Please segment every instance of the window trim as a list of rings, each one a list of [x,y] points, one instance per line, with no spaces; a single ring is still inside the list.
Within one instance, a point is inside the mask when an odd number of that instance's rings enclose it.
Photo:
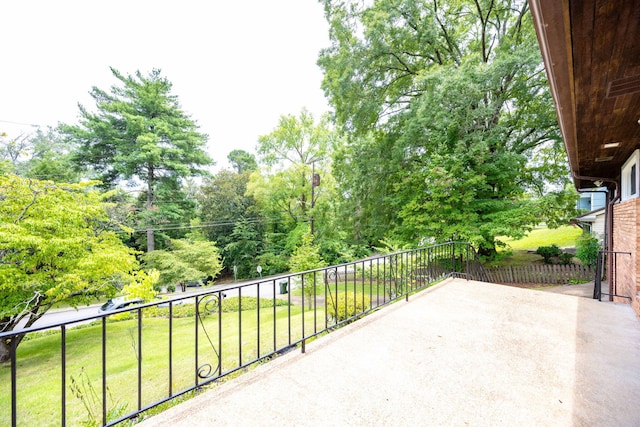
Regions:
[[[639,182],[640,175],[639,171],[640,171],[639,163],[640,159],[640,150],[636,149],[623,165],[621,171],[621,201],[639,197],[640,180]]]

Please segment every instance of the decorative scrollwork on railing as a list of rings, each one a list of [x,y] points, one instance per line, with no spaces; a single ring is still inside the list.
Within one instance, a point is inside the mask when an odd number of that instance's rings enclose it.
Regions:
[[[198,302],[199,308],[199,315],[205,314],[206,315],[211,314],[216,312],[218,308],[220,299],[218,294],[212,294],[204,297]]]
[[[214,368],[211,363],[205,363],[199,366],[197,370],[197,376],[202,379],[210,378],[216,375],[220,375],[220,368],[221,364],[220,355],[211,338],[204,323],[204,318],[208,315],[217,313],[220,314],[219,310],[220,302],[220,293],[207,295],[197,301],[197,320],[200,324],[215,355],[217,359],[217,363]]]
[[[338,273],[337,268],[330,268],[325,270],[325,284],[329,284],[335,281],[338,277]]]
[[[208,363],[206,363],[199,366],[197,372],[197,376],[202,379],[206,379],[212,377],[212,372],[216,372],[219,367],[219,362],[215,370],[213,370],[212,365]]]

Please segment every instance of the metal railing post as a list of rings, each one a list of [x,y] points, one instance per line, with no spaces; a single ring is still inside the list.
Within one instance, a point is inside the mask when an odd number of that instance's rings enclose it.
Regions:
[[[302,339],[301,348],[301,352],[304,353],[306,352],[305,328],[305,279],[304,274],[301,275],[302,297],[302,302],[301,304],[302,308],[301,329],[302,327],[301,335]]]
[[[61,329],[61,425],[66,427],[66,326],[62,324]]]
[[[471,273],[470,274],[469,262],[470,244],[466,243],[468,244],[465,244],[466,252],[466,264],[465,268],[467,277],[467,281],[471,280],[470,279]]]
[[[138,411],[142,410],[142,358],[143,354],[142,349],[143,342],[142,341],[142,309],[139,308],[137,311],[138,317],[138,335],[137,333],[138,341],[138,387]]]
[[[195,305],[194,330],[194,388],[197,388],[199,385],[199,379],[198,381],[199,373],[199,359],[198,355],[199,341],[199,335],[198,320],[200,316],[199,308],[201,299],[196,296],[194,301]]]
[[[102,320],[102,413],[103,425],[107,424],[107,394],[106,371],[106,365],[107,361],[106,346],[107,345],[106,338],[106,317],[103,317]]]
[[[17,340],[15,336],[11,338],[10,349],[10,359],[11,381],[11,413],[12,427],[17,427]]]
[[[594,286],[593,299],[597,299],[601,302],[601,288],[602,266],[602,259],[604,256],[604,252],[599,251],[597,255],[596,264],[596,268],[594,282]]]

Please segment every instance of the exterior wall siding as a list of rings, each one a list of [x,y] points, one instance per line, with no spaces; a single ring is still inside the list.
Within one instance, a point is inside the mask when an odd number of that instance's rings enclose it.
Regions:
[[[592,233],[597,236],[600,241],[603,241],[605,234],[605,216],[604,211],[602,214],[596,215],[596,219],[592,227]]]
[[[632,297],[631,303],[636,315],[640,318],[640,303],[638,292],[640,289],[640,267],[638,264],[638,251],[640,248],[640,198],[633,198],[622,202],[614,206],[613,224],[613,250],[617,252],[630,252],[632,255],[618,255],[616,268],[617,274],[617,294]],[[619,302],[630,302],[623,298],[614,299]]]

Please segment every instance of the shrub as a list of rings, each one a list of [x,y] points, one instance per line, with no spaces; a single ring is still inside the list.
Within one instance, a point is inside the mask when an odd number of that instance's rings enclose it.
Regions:
[[[340,322],[363,312],[370,306],[370,300],[367,296],[357,295],[355,299],[353,293],[340,293],[334,301],[328,301],[327,308],[327,313],[329,318],[337,322]]]
[[[550,246],[542,246],[537,249],[535,253],[543,257],[545,264],[552,264],[551,258],[558,257],[563,253],[557,245],[554,244]]]
[[[277,254],[270,252],[266,252],[257,257],[256,261],[257,265],[261,265],[263,270],[263,275],[269,275],[281,273],[288,271],[288,257],[283,254]]]
[[[592,268],[596,267],[598,252],[600,249],[600,244],[597,238],[591,235],[579,238],[576,242],[576,256],[583,264]]]
[[[326,264],[320,254],[318,246],[313,243],[313,235],[309,233],[302,235],[302,242],[294,251],[289,261],[289,267],[291,271],[298,272],[306,271],[324,267]],[[313,274],[309,273],[304,275],[304,284],[303,291],[307,299],[310,309],[313,294],[316,286],[317,274]]]
[[[573,260],[574,255],[570,253],[562,253],[558,256],[560,264],[564,265],[568,265],[572,263],[572,258]]]
[[[169,285],[167,285],[167,292],[171,293],[175,292],[176,288],[175,285],[171,284]]]
[[[237,297],[232,297],[223,299],[222,304],[222,312],[237,312],[240,306],[243,311],[248,310],[254,310],[258,308],[258,304],[262,308],[274,307],[274,302],[276,306],[284,306],[289,305],[287,301],[278,299],[264,298],[259,299],[255,297],[243,296],[241,300]]]
[[[237,312],[241,306],[242,311],[257,309],[258,305],[262,308],[269,308],[275,306],[284,306],[289,305],[287,301],[278,299],[262,298],[259,299],[255,297],[243,296],[241,300],[237,297],[224,298],[221,304],[221,308],[223,313]],[[182,318],[195,316],[195,299],[189,298],[186,303],[173,305],[172,314],[173,318]],[[199,312],[204,315],[213,314],[217,313],[218,307],[217,299],[214,296],[209,299],[205,297],[205,301],[199,306]],[[142,314],[146,317],[168,317],[169,313],[169,308],[156,306],[145,309]]]

